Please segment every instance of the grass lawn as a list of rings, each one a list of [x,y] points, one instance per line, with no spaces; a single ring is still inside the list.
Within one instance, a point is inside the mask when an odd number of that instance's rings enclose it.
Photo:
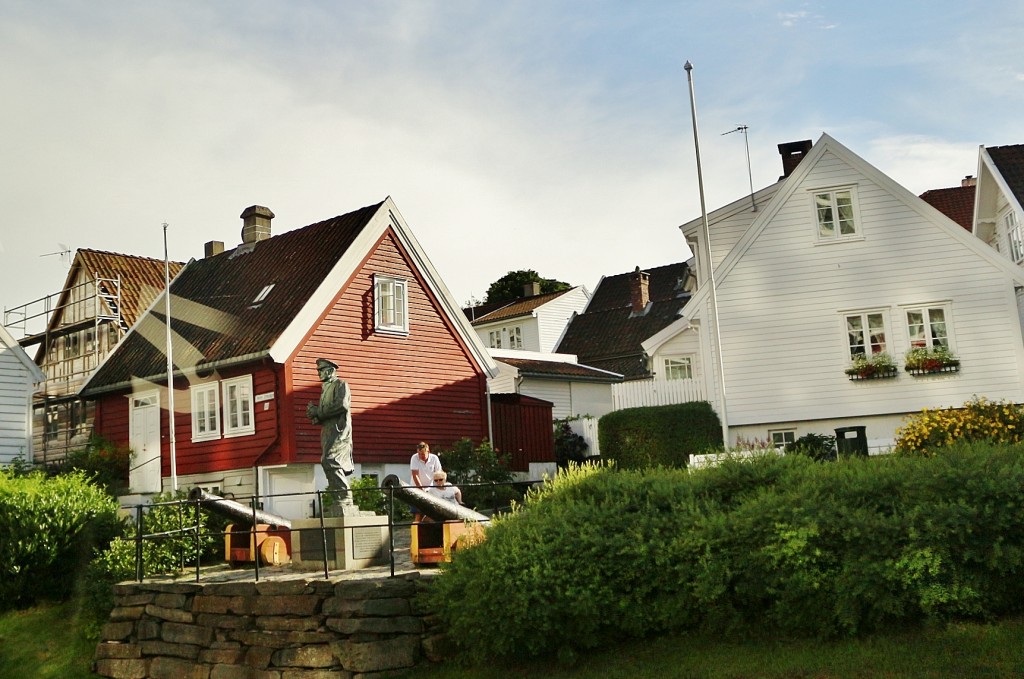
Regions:
[[[0,679],[82,679],[96,676],[90,670],[95,649],[95,644],[84,639],[78,626],[75,605],[71,603],[44,605],[22,611],[10,611],[0,614]]]
[[[725,643],[701,638],[681,637],[635,642],[589,655],[582,655],[573,666],[556,663],[503,663],[499,666],[466,668],[439,666],[428,672],[416,672],[417,679],[499,679],[540,676],[561,679],[635,679],[857,679],[861,678],[922,679],[974,679],[1024,677],[1024,618],[1015,618],[992,625],[974,624],[955,624],[942,629],[929,629],[849,641],[823,643],[810,641]]]

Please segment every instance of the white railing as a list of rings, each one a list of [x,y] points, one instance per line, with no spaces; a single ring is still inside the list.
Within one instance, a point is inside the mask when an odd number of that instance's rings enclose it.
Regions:
[[[693,379],[668,380],[660,379],[650,379],[625,382],[612,385],[613,409],[618,410],[626,408],[665,405],[706,400],[701,383]]]

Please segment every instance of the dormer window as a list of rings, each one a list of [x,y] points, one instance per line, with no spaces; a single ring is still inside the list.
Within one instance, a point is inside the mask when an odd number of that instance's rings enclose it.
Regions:
[[[404,334],[409,333],[408,320],[407,282],[403,279],[381,276],[374,276],[374,301],[375,331]]]
[[[856,202],[853,188],[840,189],[814,192],[813,197],[818,233],[818,241],[823,242],[833,242],[859,236],[859,229],[856,218]]]
[[[272,283],[264,287],[261,291],[251,303],[250,308],[256,308],[260,306],[266,299],[269,295],[275,286],[276,285]]]

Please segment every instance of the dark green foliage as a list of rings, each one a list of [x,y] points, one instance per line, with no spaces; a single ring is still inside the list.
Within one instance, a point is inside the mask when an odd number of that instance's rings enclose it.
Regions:
[[[583,436],[573,431],[568,420],[563,419],[554,421],[554,438],[555,458],[557,465],[561,468],[565,468],[571,463],[581,464],[586,460],[585,454],[589,446]]]
[[[894,456],[846,459],[824,466],[804,456],[766,455],[691,472],[669,469],[622,471],[599,468],[573,470],[527,498],[525,507],[492,523],[482,544],[456,553],[454,561],[436,581],[427,601],[442,617],[463,653],[478,661],[487,656],[564,654],[621,640],[691,630],[720,634],[844,637],[892,627],[963,618],[987,618],[1024,611],[1024,450],[977,446],[952,449],[935,459]]]
[[[131,452],[128,448],[119,446],[102,436],[92,435],[84,449],[70,452],[64,461],[57,468],[47,470],[52,475],[64,474],[79,471],[92,480],[114,497],[123,494],[128,487]]]
[[[465,438],[455,444],[451,450],[442,450],[437,453],[450,483],[461,488],[464,505],[478,509],[499,508],[508,506],[510,502],[521,498],[523,494],[510,484],[514,478],[514,472],[510,471],[508,459],[484,440],[476,446],[471,439]]]
[[[491,284],[486,293],[485,303],[489,304],[514,301],[524,296],[524,285],[535,282],[540,283],[540,290],[542,294],[569,289],[572,285],[553,279],[542,278],[535,270],[518,270],[509,272]]]
[[[46,478],[41,472],[19,476],[0,470],[0,568],[0,609],[28,605],[41,599],[64,600],[72,593],[76,582],[97,548],[105,547],[118,532],[117,503],[78,472],[55,478]]]
[[[378,515],[385,516],[390,515],[392,505],[389,492],[382,491],[377,479],[372,476],[362,476],[351,484],[353,495],[353,501],[363,510],[373,511]],[[394,522],[407,522],[413,517],[407,505],[399,499],[393,503],[395,513]]]
[[[834,461],[837,457],[836,437],[832,435],[825,435],[809,433],[802,436],[786,447],[786,453],[804,455],[819,461]]]
[[[637,469],[657,466],[685,468],[689,454],[699,454],[711,449],[721,448],[722,442],[721,423],[708,402],[690,402],[675,405],[624,409],[607,414],[599,419],[599,439],[602,458],[614,461],[619,469]]]

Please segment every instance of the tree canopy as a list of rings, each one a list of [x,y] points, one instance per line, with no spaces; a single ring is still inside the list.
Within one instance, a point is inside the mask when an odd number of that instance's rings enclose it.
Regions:
[[[570,284],[553,279],[542,278],[535,270],[510,271],[490,285],[486,294],[485,303],[511,302],[524,296],[524,286],[529,283],[539,282],[541,294],[560,291],[572,288]]]

